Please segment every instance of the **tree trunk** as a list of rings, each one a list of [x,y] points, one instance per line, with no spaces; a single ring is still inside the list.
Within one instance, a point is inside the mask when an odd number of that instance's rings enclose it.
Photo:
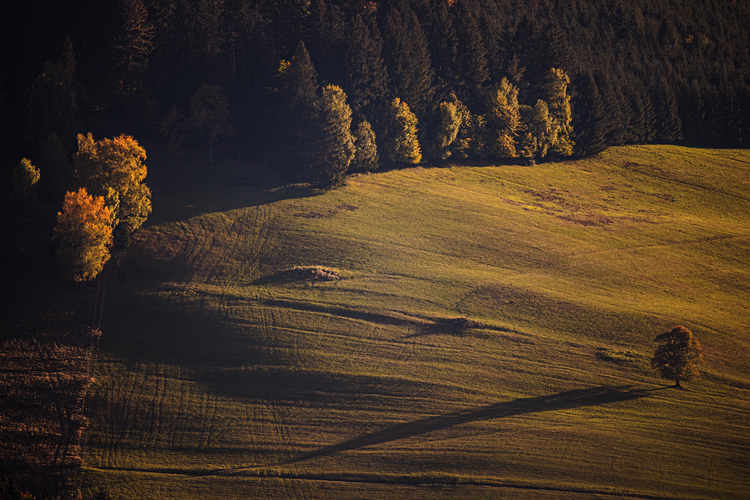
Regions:
[[[682,389],[682,387],[680,383],[680,379],[678,378],[676,378],[675,381],[675,388],[680,389]]]

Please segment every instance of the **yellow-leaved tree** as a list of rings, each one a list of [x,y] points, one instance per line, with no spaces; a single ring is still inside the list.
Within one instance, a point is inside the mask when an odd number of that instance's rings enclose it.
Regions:
[[[421,149],[418,139],[418,119],[405,102],[396,96],[386,107],[386,113],[388,124],[385,145],[385,154],[388,160],[395,163],[419,164],[422,159]]]
[[[90,195],[84,187],[75,192],[67,192],[63,204],[62,211],[58,213],[56,226],[54,230],[53,240],[57,243],[56,256],[59,262],[62,278],[72,282],[79,282],[95,278],[102,269],[109,258],[109,249],[112,243],[111,213],[103,197]]]
[[[133,137],[123,134],[114,138],[95,141],[90,133],[85,136],[78,134],[78,152],[73,155],[76,180],[80,186],[86,187],[93,196],[103,196],[112,216],[111,225],[114,229],[115,240],[120,245],[126,245],[135,231],[141,227],[151,212],[151,192],[144,182],[147,175],[147,169],[145,164],[146,152]]]

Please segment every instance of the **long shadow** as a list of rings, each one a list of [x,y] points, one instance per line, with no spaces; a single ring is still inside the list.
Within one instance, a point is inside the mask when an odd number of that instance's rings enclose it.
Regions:
[[[394,441],[473,422],[516,416],[526,414],[593,406],[633,400],[645,397],[653,389],[632,389],[628,386],[613,387],[609,385],[591,388],[565,391],[550,395],[519,399],[485,406],[472,410],[462,411],[401,424],[338,444],[325,447],[290,461],[289,464]]]

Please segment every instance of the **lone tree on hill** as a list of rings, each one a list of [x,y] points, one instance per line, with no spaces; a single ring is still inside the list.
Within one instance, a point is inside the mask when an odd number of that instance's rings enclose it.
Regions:
[[[664,343],[656,350],[651,362],[651,367],[656,370],[663,378],[675,380],[675,387],[681,388],[681,380],[687,381],[699,378],[698,368],[703,362],[703,350],[700,344],[691,331],[683,326],[677,326],[670,330],[659,335],[654,339]]]

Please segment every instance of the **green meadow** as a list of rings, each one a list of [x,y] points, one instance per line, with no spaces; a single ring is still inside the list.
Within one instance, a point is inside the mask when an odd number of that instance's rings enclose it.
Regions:
[[[457,498],[586,499],[615,498],[737,499],[750,490],[750,152],[661,146],[616,147],[588,160],[532,165],[465,165],[397,170],[351,177],[345,187],[324,193],[303,186],[265,187],[260,165],[206,165],[154,155],[148,164],[155,211],[132,247],[113,256],[99,285],[105,289],[101,340],[94,382],[89,393],[83,490],[105,485],[115,498],[201,498],[416,499]],[[655,336],[679,323],[691,329],[705,348],[703,378],[677,390],[650,369]],[[339,280],[311,280],[291,270],[315,266],[331,271]]]

